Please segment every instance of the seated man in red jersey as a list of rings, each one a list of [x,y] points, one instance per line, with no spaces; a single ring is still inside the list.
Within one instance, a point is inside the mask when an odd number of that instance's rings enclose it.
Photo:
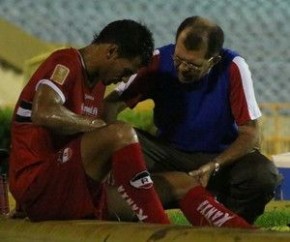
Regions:
[[[153,120],[158,132],[153,135],[143,131],[137,130],[137,134],[144,154],[148,169],[151,174],[164,173],[171,171],[183,172],[195,178],[225,206],[242,217],[248,222],[252,224],[258,216],[262,214],[266,205],[273,197],[275,189],[279,182],[280,177],[272,161],[259,152],[258,148],[259,130],[258,120],[261,114],[255,97],[251,73],[245,59],[236,52],[223,47],[224,33],[220,26],[210,20],[197,16],[193,16],[185,19],[178,27],[175,39],[175,44],[169,44],[155,50],[150,66],[143,68],[126,83],[122,83],[105,99],[106,121],[111,121],[116,119],[118,113],[126,107],[132,108],[143,100],[150,99],[154,101]],[[162,201],[165,208],[180,207],[184,211],[184,203],[178,204],[173,204]],[[162,199],[171,188],[160,190],[159,194]],[[174,183],[178,184],[180,180],[176,178]],[[157,188],[159,183],[155,182]]]
[[[106,86],[118,82],[136,72],[138,68],[147,64],[152,55],[154,46],[151,32],[147,27],[132,20],[118,20],[107,25],[99,34],[95,36],[91,44],[78,50],[73,48],[59,50],[53,53],[41,64],[22,91],[16,105],[12,123],[12,145],[10,159],[9,184],[10,190],[18,204],[32,221],[63,219],[79,219],[88,218],[107,219],[107,199],[103,183],[108,171],[112,169],[121,194],[130,198],[135,202],[130,205],[140,221],[155,223],[169,223],[168,218],[155,191],[149,174],[146,169],[136,134],[130,125],[120,122],[106,124],[102,117],[102,103]],[[130,185],[131,179],[135,179],[135,186]],[[141,186],[140,181],[146,183]]]

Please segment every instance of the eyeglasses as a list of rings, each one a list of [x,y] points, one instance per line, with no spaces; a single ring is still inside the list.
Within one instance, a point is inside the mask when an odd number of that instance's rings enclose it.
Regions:
[[[202,71],[204,64],[204,62],[202,65],[198,66],[194,64],[187,61],[183,60],[177,56],[173,55],[172,58],[174,62],[174,63],[176,66],[180,66],[182,64],[189,70],[194,72],[198,72]],[[206,61],[208,62],[206,63],[210,63],[212,61],[213,57],[212,57]]]

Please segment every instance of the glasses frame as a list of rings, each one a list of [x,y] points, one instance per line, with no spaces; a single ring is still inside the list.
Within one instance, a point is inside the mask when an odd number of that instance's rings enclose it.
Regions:
[[[173,58],[174,63],[176,66],[180,66],[181,64],[185,65],[187,69],[193,72],[199,72],[203,70],[204,64],[204,63],[200,66],[196,66],[196,65],[190,62],[186,61],[175,55],[172,55],[172,60]],[[209,57],[211,58],[207,59],[207,63],[210,63],[213,59],[215,57]]]

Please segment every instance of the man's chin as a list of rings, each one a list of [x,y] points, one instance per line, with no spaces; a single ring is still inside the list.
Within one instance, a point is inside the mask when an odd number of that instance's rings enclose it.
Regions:
[[[179,81],[182,83],[187,84],[193,83],[198,81],[198,79],[194,77],[190,76],[192,77],[187,77],[181,76],[183,77],[179,77]]]

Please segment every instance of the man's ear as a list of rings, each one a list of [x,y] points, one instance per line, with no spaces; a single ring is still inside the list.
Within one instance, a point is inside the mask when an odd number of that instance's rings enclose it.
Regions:
[[[214,56],[212,60],[212,64],[214,65],[218,63],[220,61],[222,57],[219,55],[218,56]]]
[[[118,56],[118,46],[115,44],[109,44],[106,51],[107,52],[106,54],[106,58],[109,59],[116,59]]]

